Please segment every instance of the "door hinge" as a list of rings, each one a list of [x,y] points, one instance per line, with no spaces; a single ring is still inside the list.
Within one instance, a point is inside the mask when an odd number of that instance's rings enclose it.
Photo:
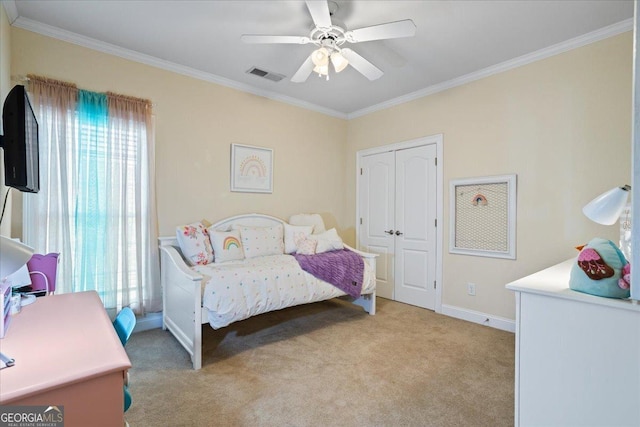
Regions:
[[[433,288],[436,289],[436,281],[434,280],[433,284]]]
[[[360,175],[363,175],[363,168],[360,168]]]
[[[360,225],[364,224],[363,223],[362,218],[360,218]]]
[[[434,220],[435,226],[436,228],[437,226],[437,219]]]
[[[435,164],[436,167],[437,165],[437,158],[438,157],[434,158]]]

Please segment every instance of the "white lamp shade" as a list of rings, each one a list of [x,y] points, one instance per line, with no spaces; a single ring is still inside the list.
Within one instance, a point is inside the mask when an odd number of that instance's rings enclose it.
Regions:
[[[313,71],[319,74],[320,75],[328,75],[328,65],[317,65],[319,66],[314,67]]]
[[[15,272],[27,263],[33,254],[34,252],[32,248],[17,241],[0,235],[0,280],[3,280],[7,276]]]
[[[316,50],[312,53],[312,62],[317,66],[325,66],[328,64],[329,60],[329,53],[327,49],[323,47]]]
[[[346,68],[348,64],[348,60],[339,52],[335,52],[331,54],[330,58],[336,72],[337,74]]]
[[[629,193],[630,186],[628,186],[614,188],[600,195],[583,207],[583,212],[588,218],[597,223],[605,225],[613,225],[619,218],[626,205]]]

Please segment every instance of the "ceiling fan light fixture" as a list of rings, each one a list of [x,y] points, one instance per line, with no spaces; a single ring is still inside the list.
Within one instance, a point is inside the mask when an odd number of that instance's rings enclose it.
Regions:
[[[348,61],[340,52],[336,51],[331,54],[330,57],[336,73],[338,73],[345,69],[349,63]]]
[[[312,59],[313,63],[317,66],[327,66],[327,65],[329,61],[329,53],[327,49],[323,47],[316,50],[312,53]]]
[[[326,79],[328,82],[329,78],[329,68],[328,64],[324,65],[319,65],[315,67],[314,67],[313,71],[317,73],[319,77],[326,76]]]
[[[324,64],[326,65],[317,65],[316,67],[312,70],[320,75],[328,75],[329,69],[328,64]]]
[[[412,20],[408,19],[367,26],[347,31],[345,25],[334,17],[335,13],[338,7],[338,2],[326,0],[304,0],[314,25],[308,36],[270,35],[256,35],[246,34],[241,37],[243,42],[258,44],[262,43],[285,44],[311,44],[315,48],[298,69],[291,79],[292,82],[299,83],[305,82],[312,72],[316,72],[320,77],[325,76],[329,81],[329,62],[331,62],[336,73],[342,72],[349,64],[355,70],[371,81],[379,78],[385,73],[353,50],[342,47],[344,43],[355,43],[415,36],[416,26]]]

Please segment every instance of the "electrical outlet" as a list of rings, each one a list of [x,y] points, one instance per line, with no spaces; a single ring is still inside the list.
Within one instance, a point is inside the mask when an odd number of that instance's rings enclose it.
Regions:
[[[473,296],[477,295],[476,294],[476,285],[473,283],[467,283],[467,289],[468,295]]]

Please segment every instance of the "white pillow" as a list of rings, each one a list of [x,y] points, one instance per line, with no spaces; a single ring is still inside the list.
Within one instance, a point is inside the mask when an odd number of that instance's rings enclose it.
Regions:
[[[240,232],[244,254],[247,259],[260,256],[284,254],[283,229],[282,224],[270,227],[260,227],[234,226],[234,229],[238,229]]]
[[[213,262],[213,251],[207,229],[199,222],[176,227],[177,240],[183,255],[190,265],[204,265]]]
[[[344,245],[342,240],[337,233],[336,229],[333,228],[321,234],[317,234],[310,236],[310,238],[318,241],[315,253],[321,253],[336,250],[340,250],[344,248]]]
[[[304,255],[311,255],[316,254],[317,240],[311,238],[303,237],[297,240],[297,254]]]
[[[320,234],[326,231],[324,223],[322,217],[318,214],[297,214],[291,216],[289,220],[289,224],[299,226],[313,226],[313,234]]]
[[[297,240],[301,238],[306,238],[311,234],[313,230],[313,226],[296,226],[288,224],[284,224],[284,247],[285,253],[290,254],[297,251]]]
[[[219,263],[236,260],[241,260],[245,258],[241,240],[240,232],[238,230],[226,231],[220,231],[209,229],[209,235],[213,246],[214,254],[214,262]]]

